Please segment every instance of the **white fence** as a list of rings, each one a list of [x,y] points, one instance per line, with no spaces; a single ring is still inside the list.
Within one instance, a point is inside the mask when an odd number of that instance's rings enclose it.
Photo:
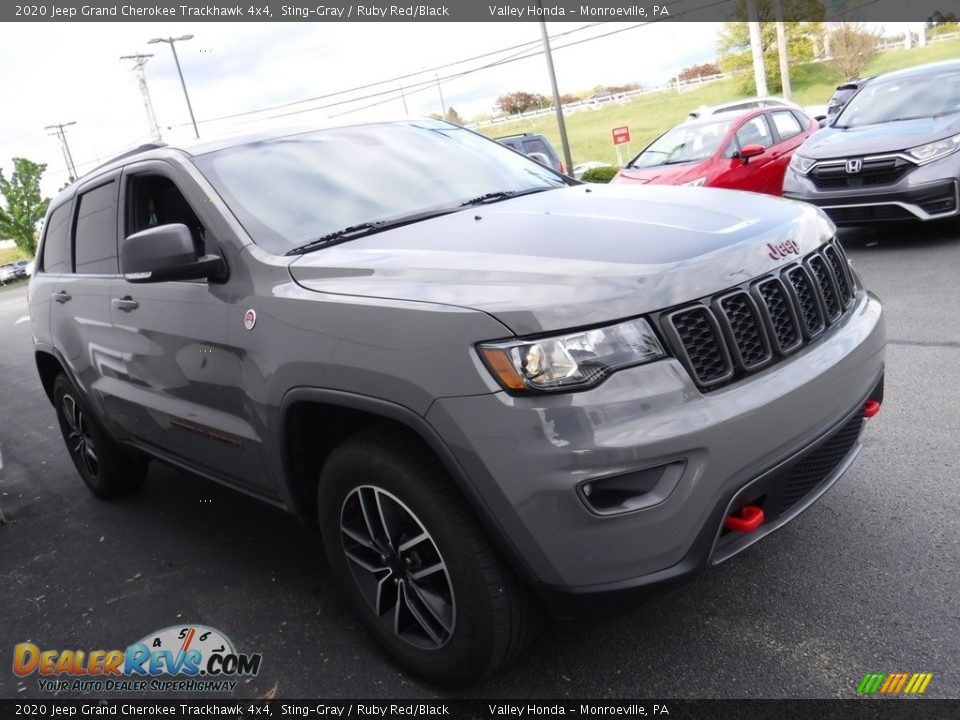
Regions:
[[[583,111],[596,110],[611,103],[625,104],[640,96],[671,91],[679,92],[723,79],[730,75],[723,73],[706,76],[699,76],[695,79],[673,83],[666,83],[658,86],[642,88],[625,92],[594,100],[590,98],[562,105],[565,114]],[[475,129],[553,114],[555,109],[551,105],[522,113],[497,117],[480,123],[471,123],[466,126],[471,129]]]

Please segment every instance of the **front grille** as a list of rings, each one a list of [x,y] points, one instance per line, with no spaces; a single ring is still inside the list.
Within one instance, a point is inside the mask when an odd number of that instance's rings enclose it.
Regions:
[[[891,158],[864,158],[859,173],[847,173],[846,160],[831,161],[819,164],[810,172],[809,177],[818,188],[827,190],[853,188],[878,187],[895,184],[917,166],[902,158],[895,157]]]
[[[717,331],[716,324],[707,308],[698,307],[676,313],[669,319],[683,349],[683,353],[697,378],[704,384],[716,383],[728,377],[732,370],[730,360],[723,347],[720,335]]]
[[[889,204],[887,205],[872,205],[845,207],[838,207],[822,206],[822,208],[833,221],[839,223],[850,223],[870,221],[888,221],[917,219],[915,215],[908,210],[898,205]]]
[[[863,414],[858,412],[828,439],[807,454],[791,468],[787,476],[780,497],[779,514],[786,511],[809,493],[835,470],[852,449],[860,434],[863,422]]]
[[[728,330],[728,339],[743,366],[748,369],[755,369],[771,358],[770,350],[759,313],[747,292],[740,291],[719,300],[720,317],[725,321],[725,326]]]
[[[814,255],[808,260],[809,266],[818,285],[829,320],[834,322],[842,312],[842,302],[838,297],[835,280],[832,273],[823,257],[819,255]]]
[[[816,297],[814,286],[807,271],[802,267],[798,266],[790,269],[785,273],[790,285],[794,292],[794,296],[798,306],[801,318],[803,319],[807,337],[811,338],[817,335],[824,329],[825,325],[820,307]]]
[[[702,390],[707,391],[737,380],[781,359],[822,333],[826,328],[839,322],[853,302],[855,290],[842,249],[834,242],[784,268],[778,275],[761,277],[721,295],[702,299],[690,305],[661,313],[658,320],[669,345]]]

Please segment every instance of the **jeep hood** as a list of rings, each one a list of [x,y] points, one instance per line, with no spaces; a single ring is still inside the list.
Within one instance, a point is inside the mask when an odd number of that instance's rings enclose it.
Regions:
[[[579,185],[472,208],[315,251],[297,258],[288,266],[293,279],[304,288],[318,292],[452,305],[486,312],[520,335],[607,322],[665,308],[714,293],[766,273],[798,256],[774,258],[767,244],[795,240],[801,254],[815,249],[833,231],[827,220],[811,206],[751,193],[714,189],[644,185]]]
[[[897,152],[936,141],[960,132],[960,114],[956,113],[947,116],[890,122],[847,129],[829,126],[820,130],[808,139],[797,152],[804,157],[820,160],[824,159],[843,158]]]

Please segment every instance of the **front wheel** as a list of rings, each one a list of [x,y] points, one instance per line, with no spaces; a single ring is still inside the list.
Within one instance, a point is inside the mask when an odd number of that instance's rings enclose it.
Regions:
[[[468,506],[431,453],[413,435],[377,427],[353,436],[331,454],[322,470],[318,494],[320,525],[326,552],[335,580],[377,642],[395,661],[414,674],[441,685],[463,685],[493,673],[523,649],[534,634],[537,623],[533,601],[495,554]]]
[[[130,492],[140,487],[146,478],[148,464],[145,459],[128,454],[106,435],[81,396],[65,374],[61,373],[54,382],[54,403],[61,432],[73,463],[84,482],[97,497],[109,498]]]

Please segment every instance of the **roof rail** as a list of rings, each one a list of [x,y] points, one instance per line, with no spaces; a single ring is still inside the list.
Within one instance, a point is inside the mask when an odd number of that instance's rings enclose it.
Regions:
[[[160,142],[156,143],[150,143],[144,144],[113,157],[97,166],[86,174],[90,174],[119,160],[139,154],[147,151],[166,147],[167,143]]]

